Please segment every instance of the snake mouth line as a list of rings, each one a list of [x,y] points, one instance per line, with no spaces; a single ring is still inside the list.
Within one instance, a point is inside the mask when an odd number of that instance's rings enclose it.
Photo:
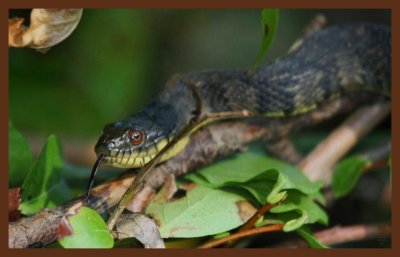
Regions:
[[[121,168],[137,168],[142,167],[147,163],[151,161],[155,156],[155,154],[142,156],[135,156],[132,154],[126,155],[128,154],[126,154],[115,153],[110,156],[106,156],[104,159],[104,163],[111,166]]]

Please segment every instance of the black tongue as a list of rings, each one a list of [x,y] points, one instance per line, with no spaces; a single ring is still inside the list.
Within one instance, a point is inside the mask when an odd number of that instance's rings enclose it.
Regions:
[[[104,154],[100,154],[93,167],[90,177],[89,183],[87,189],[87,193],[85,199],[85,201],[88,201],[90,197],[91,190],[94,184],[94,180],[98,170],[105,157],[105,155]]]

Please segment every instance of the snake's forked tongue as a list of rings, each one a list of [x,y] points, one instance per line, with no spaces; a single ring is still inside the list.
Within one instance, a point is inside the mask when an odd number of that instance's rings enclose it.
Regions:
[[[100,154],[95,163],[92,170],[90,177],[89,183],[87,189],[87,193],[85,199],[86,202],[89,198],[91,193],[91,189],[92,189],[94,183],[95,177],[99,168],[105,157],[105,155],[101,154]]]

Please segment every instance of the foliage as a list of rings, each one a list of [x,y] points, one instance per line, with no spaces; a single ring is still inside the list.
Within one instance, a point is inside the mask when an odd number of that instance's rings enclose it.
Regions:
[[[296,168],[267,156],[265,152],[258,146],[252,146],[248,152],[238,154],[186,176],[182,181],[190,180],[198,184],[187,191],[184,197],[165,202],[161,201],[155,201],[146,209],[146,213],[157,220],[161,236],[165,238],[176,237],[188,238],[193,237],[199,237],[227,232],[243,224],[256,210],[254,206],[259,206],[266,203],[277,204],[264,218],[264,223],[285,223],[284,231],[295,231],[305,224],[311,224],[317,222],[327,225],[327,216],[315,201],[321,201],[319,193],[321,183],[312,183]],[[43,208],[56,207],[71,197],[63,177],[62,169],[65,165],[60,153],[60,149],[56,137],[52,135],[47,140],[40,154],[33,164],[22,185],[23,191],[20,208],[25,215],[31,215]],[[108,238],[112,238],[107,231],[103,220],[95,211],[85,208],[80,208],[73,214],[69,214],[63,218],[63,233],[59,239],[60,246],[69,248],[90,247],[98,247],[107,248],[112,246]],[[249,163],[245,173],[239,163]],[[29,147],[23,151],[30,151]],[[14,129],[14,133],[20,133]]]
[[[241,207],[240,203],[244,201],[251,202],[258,206],[268,203],[277,205],[269,211],[273,213],[265,216],[265,223],[285,223],[283,230],[289,232],[297,229],[306,224],[319,222],[326,225],[328,221],[327,215],[315,201],[321,201],[320,190],[322,183],[312,183],[297,169],[287,164],[266,156],[265,152],[260,147],[254,146],[247,152],[238,154],[220,161],[184,177],[197,183],[196,187],[188,192],[183,198],[164,203],[152,203],[145,211],[159,222],[161,237],[197,237],[225,232],[242,225],[251,216],[244,216],[240,214],[251,212],[248,206]],[[244,163],[248,164],[246,166],[240,165]]]

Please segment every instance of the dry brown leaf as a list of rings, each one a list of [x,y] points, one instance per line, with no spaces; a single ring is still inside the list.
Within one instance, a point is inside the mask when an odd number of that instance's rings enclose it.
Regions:
[[[169,174],[171,175],[168,175],[165,182],[163,186],[160,190],[156,197],[154,198],[153,202],[161,203],[165,203],[172,199],[174,195],[177,191],[178,189],[175,181],[175,177],[173,174]]]
[[[130,238],[134,237],[143,244],[145,248],[165,248],[163,240],[161,237],[155,221],[147,216],[141,213],[125,213],[120,217],[119,221],[116,226],[116,238],[121,239]]]
[[[21,216],[21,212],[18,209],[19,205],[21,201],[21,191],[22,191],[20,187],[16,188],[10,189],[8,191],[8,207],[9,217],[9,221],[14,221],[18,220]]]
[[[27,29],[22,23],[24,19],[18,18],[9,19],[9,46],[16,47],[28,47],[42,51],[46,51],[51,47],[61,42],[69,36],[74,30],[80,21],[82,13],[82,9],[32,9],[30,20],[30,25]]]

